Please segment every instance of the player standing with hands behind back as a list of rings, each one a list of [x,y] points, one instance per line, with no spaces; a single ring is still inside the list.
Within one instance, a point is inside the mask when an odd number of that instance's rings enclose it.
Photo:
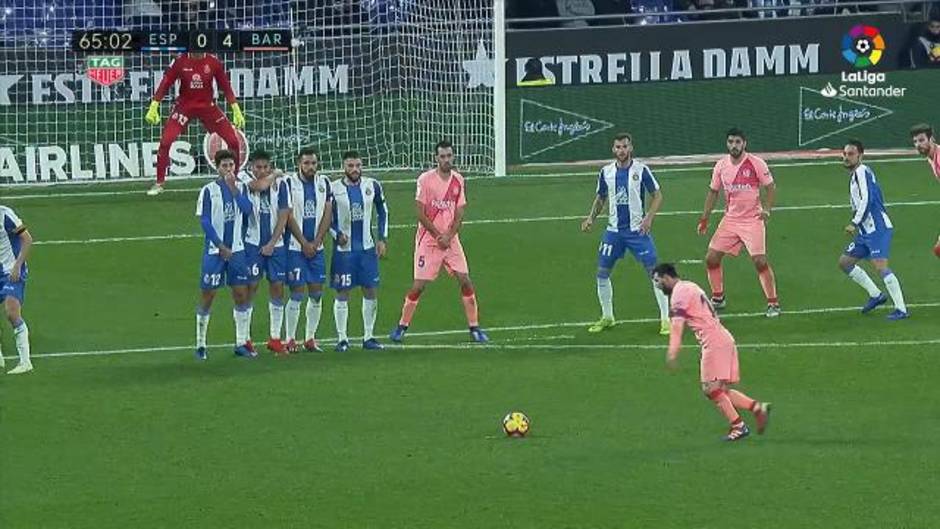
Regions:
[[[172,112],[162,131],[157,157],[157,181],[147,193],[150,197],[162,193],[170,162],[169,154],[172,144],[186,129],[191,118],[198,118],[209,133],[216,133],[225,141],[228,150],[234,154],[236,172],[244,153],[239,153],[239,140],[236,131],[223,112],[214,102],[213,79],[232,108],[234,127],[244,128],[245,119],[223,66],[214,55],[203,53],[184,53],[177,57],[164,75],[146,113],[145,120],[152,125],[158,125],[160,121],[159,105],[176,81],[180,80],[180,91]]]

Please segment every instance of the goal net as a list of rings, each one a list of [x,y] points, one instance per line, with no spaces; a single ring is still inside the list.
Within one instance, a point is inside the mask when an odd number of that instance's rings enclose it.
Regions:
[[[152,178],[161,129],[143,121],[148,102],[177,52],[78,53],[71,50],[72,32],[77,29],[129,29],[142,31],[290,29],[295,44],[290,52],[218,52],[248,120],[244,131],[251,151],[268,150],[282,168],[291,168],[293,154],[299,147],[316,146],[327,169],[338,169],[343,150],[359,150],[367,169],[414,170],[431,165],[433,145],[444,137],[454,142],[459,168],[492,174],[494,165],[493,94],[493,0],[362,0],[355,2],[316,0],[4,0],[0,18],[0,184]],[[212,171],[204,158],[205,130],[193,121],[171,148],[170,178],[207,176]],[[164,123],[173,104],[172,94],[160,106]]]

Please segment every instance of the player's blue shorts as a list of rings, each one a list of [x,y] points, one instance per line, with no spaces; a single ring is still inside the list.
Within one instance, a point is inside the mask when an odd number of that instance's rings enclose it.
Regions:
[[[889,258],[890,252],[890,248],[893,235],[893,229],[882,230],[867,235],[857,234],[852,242],[848,245],[844,251],[846,255],[859,259],[885,259]]]
[[[636,260],[649,270],[657,264],[657,252],[651,235],[635,233],[617,233],[605,230],[598,252],[598,268],[612,269],[616,261],[624,257],[628,249]]]
[[[249,274],[249,283],[258,283],[263,275],[270,283],[282,283],[286,280],[287,262],[287,249],[283,246],[279,247],[275,247],[273,254],[269,256],[262,255],[260,252],[260,247],[250,244],[245,244],[245,250]]]
[[[324,252],[321,250],[312,258],[307,258],[302,251],[289,250],[288,252],[287,269],[287,284],[292,287],[308,284],[323,284],[326,280],[326,268]]]
[[[201,290],[212,290],[222,287],[223,278],[229,287],[248,285],[249,281],[249,271],[244,251],[239,251],[232,254],[228,261],[224,260],[220,254],[207,254],[203,256],[200,286]]]
[[[14,283],[9,281],[9,276],[7,275],[0,277],[0,302],[3,302],[9,295],[15,298],[20,302],[21,306],[24,302],[25,294],[25,276],[21,276],[20,280]]]
[[[338,290],[347,290],[355,287],[376,288],[379,284],[379,261],[375,248],[367,250],[343,252],[334,251],[331,264],[331,288]]]

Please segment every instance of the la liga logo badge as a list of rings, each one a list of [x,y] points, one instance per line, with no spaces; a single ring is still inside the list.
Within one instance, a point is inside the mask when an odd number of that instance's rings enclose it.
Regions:
[[[856,68],[863,69],[876,65],[881,59],[886,48],[885,40],[876,27],[861,24],[852,27],[848,33],[843,36],[841,48],[843,58]]]

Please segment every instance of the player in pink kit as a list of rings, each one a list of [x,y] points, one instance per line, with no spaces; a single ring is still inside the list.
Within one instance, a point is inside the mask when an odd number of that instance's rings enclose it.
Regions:
[[[914,145],[918,152],[927,158],[935,177],[940,181],[940,148],[935,140],[933,129],[929,124],[919,124],[911,128],[911,134]],[[940,257],[940,235],[934,248],[934,254]]]
[[[710,241],[706,258],[707,273],[712,292],[712,303],[718,309],[725,308],[722,261],[725,254],[738,255],[742,247],[746,248],[754,264],[768,304],[766,317],[778,317],[780,313],[774,273],[767,259],[765,222],[769,219],[775,200],[775,186],[773,176],[764,160],[747,152],[747,140],[742,130],[734,128],[727,132],[727,147],[729,155],[722,158],[715,165],[705,203],[704,210],[697,227],[698,234],[705,235],[708,228],[709,217],[717,199],[719,191],[724,190],[726,206],[724,215]],[[761,188],[766,191],[765,203],[761,204]]]
[[[415,239],[414,268],[414,283],[405,298],[399,325],[389,334],[393,342],[400,343],[409,327],[419,300],[427,284],[435,280],[442,266],[458,280],[471,338],[478,343],[489,342],[488,336],[479,326],[478,307],[474,288],[469,276],[468,263],[458,235],[467,203],[463,176],[453,169],[453,145],[446,140],[438,143],[435,149],[437,167],[420,175],[417,182],[416,206],[419,223]]]
[[[750,432],[737,410],[746,409],[754,414],[758,434],[763,434],[768,424],[771,404],[757,401],[729,386],[739,382],[738,354],[733,336],[720,322],[714,308],[703,290],[693,282],[680,279],[674,265],[664,262],[653,269],[653,279],[657,287],[670,297],[671,321],[671,332],[666,364],[672,369],[676,368],[685,323],[691,327],[701,347],[700,376],[703,392],[717,407],[730,423],[730,431],[722,440],[736,441],[748,436]]]

